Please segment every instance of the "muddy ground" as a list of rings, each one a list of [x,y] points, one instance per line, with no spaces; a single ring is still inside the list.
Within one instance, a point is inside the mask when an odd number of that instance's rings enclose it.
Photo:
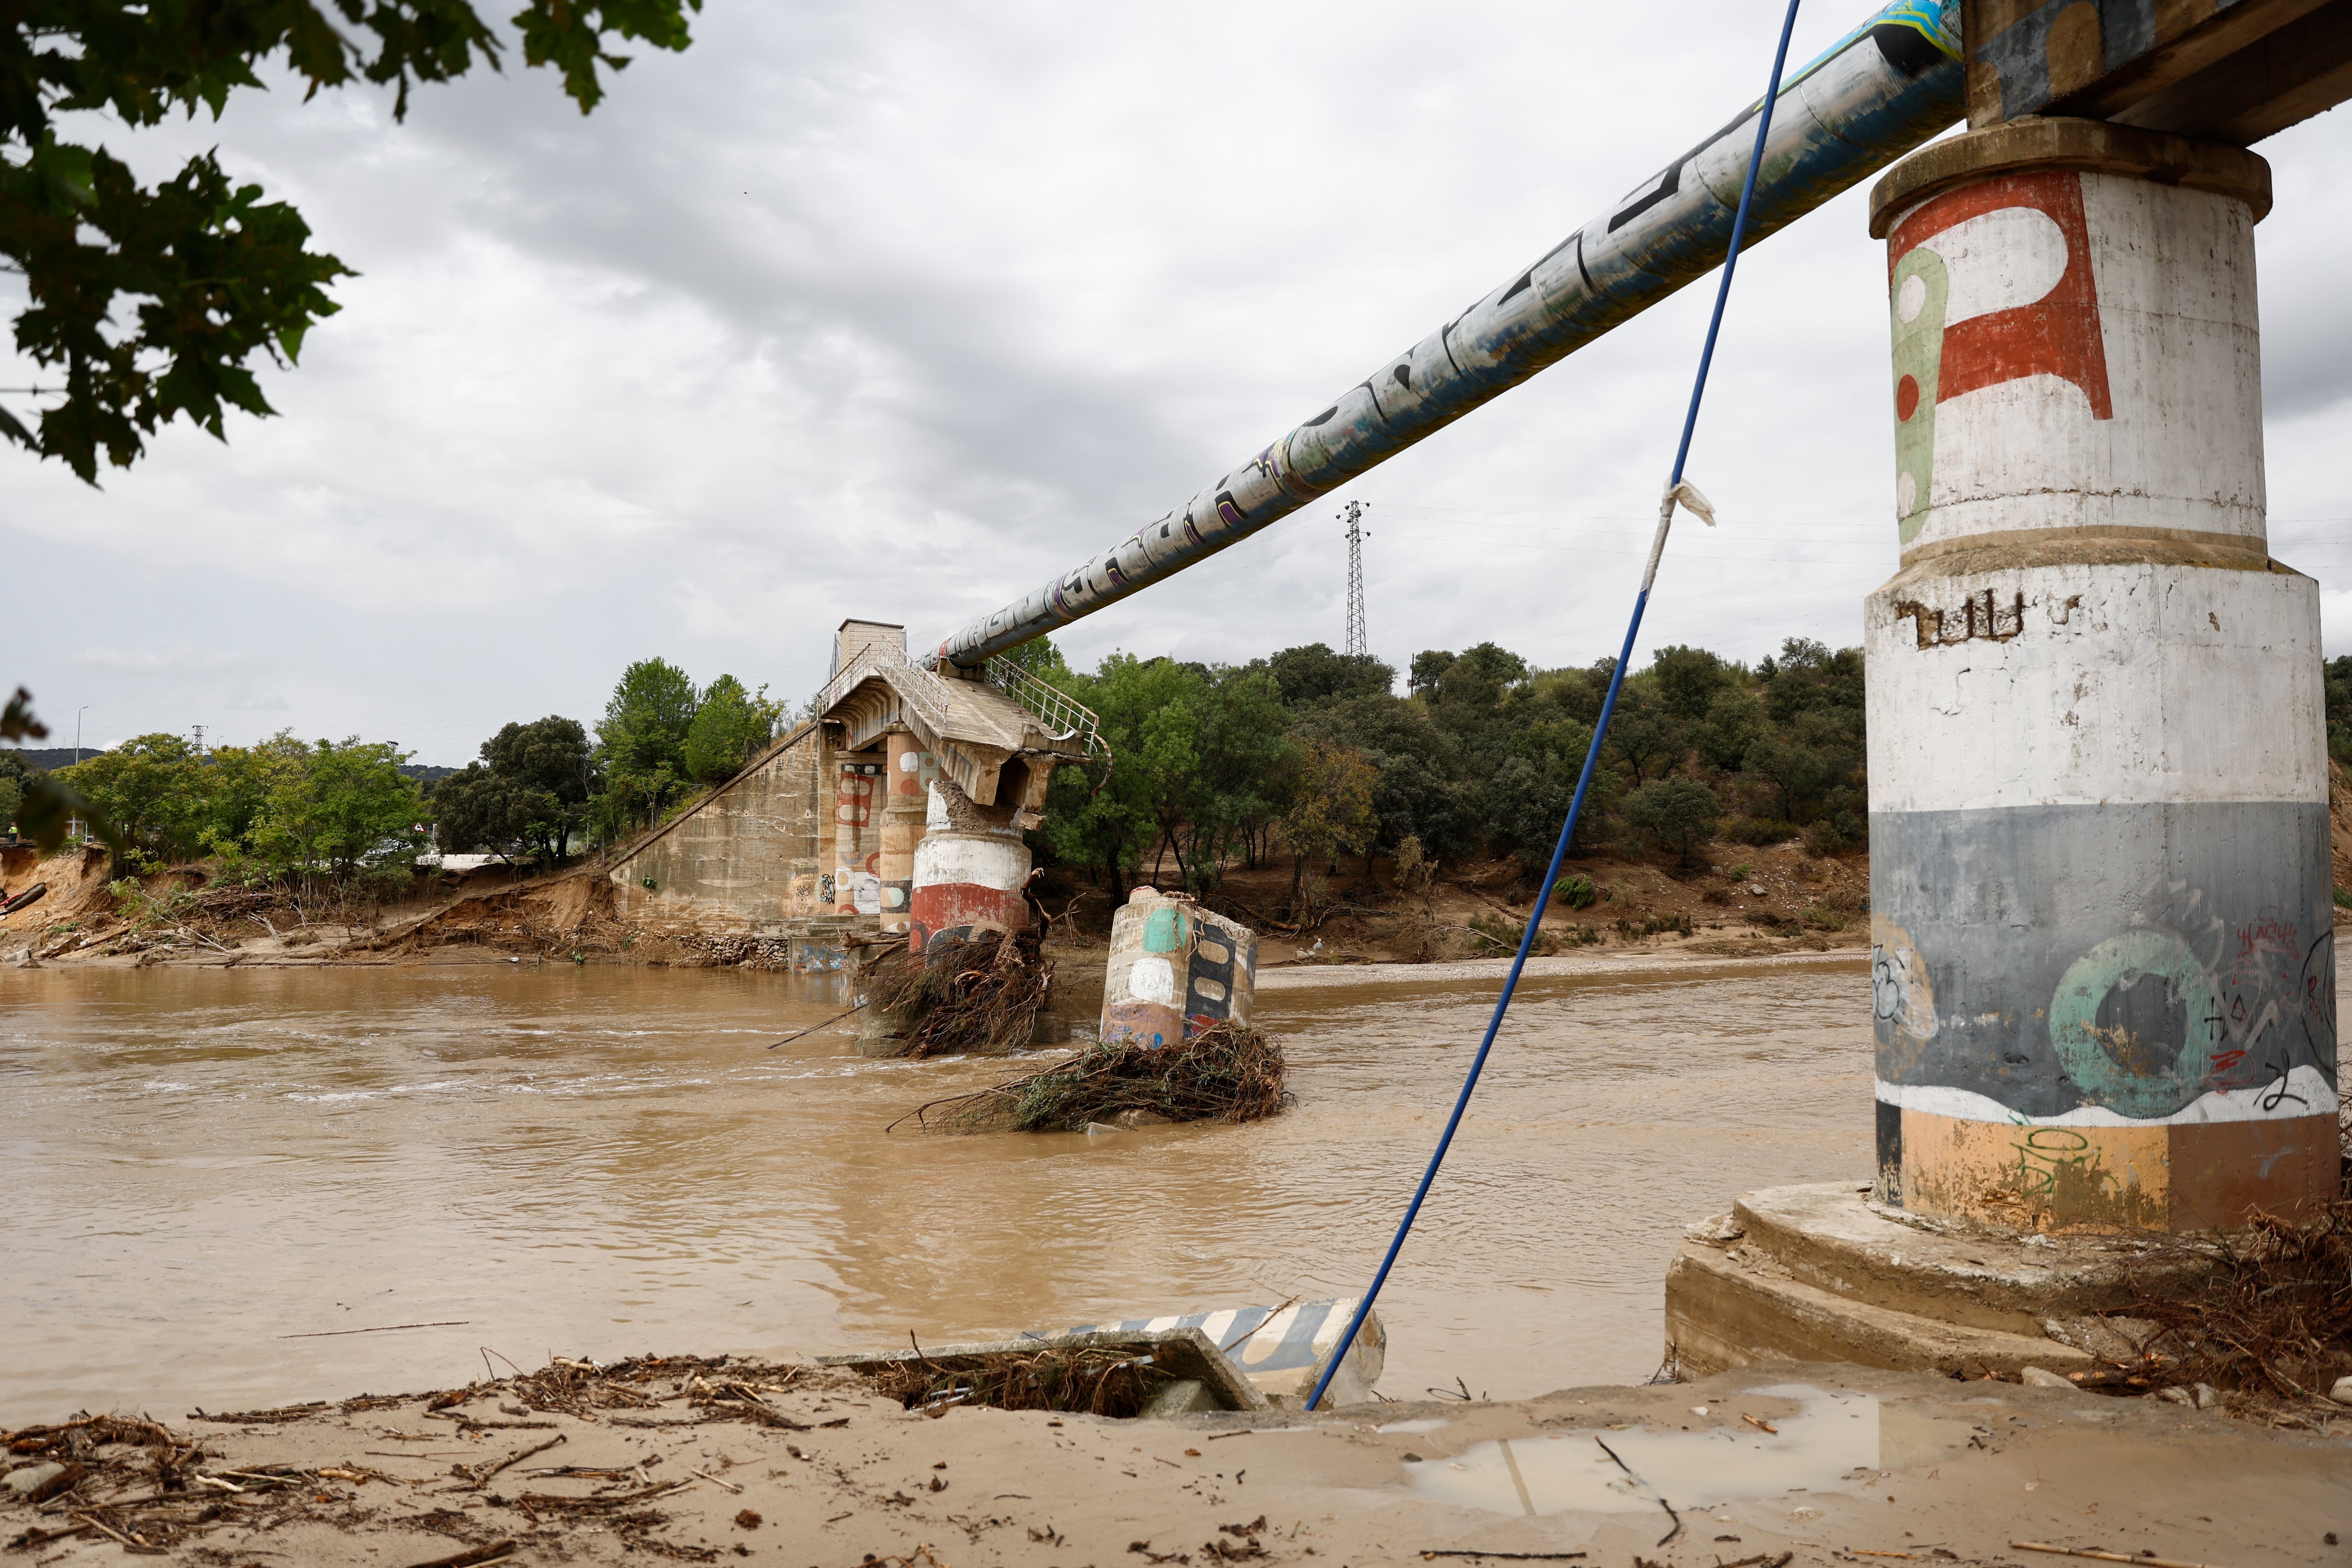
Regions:
[[[1063,1565],[1470,1562],[1480,1552],[1627,1568],[2083,1561],[2018,1550],[2018,1541],[2233,1568],[2351,1563],[2352,1447],[2341,1434],[2273,1429],[2161,1401],[1826,1366],[1733,1373],[1687,1384],[1574,1389],[1517,1404],[1423,1400],[1303,1413],[1216,1414],[1151,1422],[960,1407],[914,1414],[837,1372],[683,1357],[592,1369],[575,1362],[444,1393],[268,1412],[153,1414],[163,1429],[104,1420],[82,1429],[79,1484],[39,1503],[0,1501],[8,1559],[47,1565],[145,1554],[225,1566],[751,1560],[811,1565]],[[33,1427],[7,1436],[18,1466],[76,1449],[74,1434]]]

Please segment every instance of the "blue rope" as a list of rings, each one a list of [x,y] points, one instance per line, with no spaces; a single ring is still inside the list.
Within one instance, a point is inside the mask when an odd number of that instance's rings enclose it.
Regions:
[[[1649,561],[1569,810],[1526,928],[1483,1038],[1439,1141],[1386,1254],[1305,1407],[1317,1409],[1391,1271],[1446,1155],[1487,1059],[1529,953],[1583,806],[1632,656],[1671,523],[1675,488],[1681,484],[1750,209],[1800,1],[1790,0],[1775,56],[1717,297]]]

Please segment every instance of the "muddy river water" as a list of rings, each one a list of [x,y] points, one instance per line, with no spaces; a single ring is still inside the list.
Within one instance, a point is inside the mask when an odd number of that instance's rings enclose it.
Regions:
[[[870,1062],[853,1056],[845,1026],[768,1051],[764,1043],[848,1005],[839,977],[487,965],[393,970],[0,971],[0,1425],[108,1407],[183,1413],[448,1384],[481,1373],[483,1350],[533,1366],[551,1352],[604,1358],[647,1351],[805,1352],[1023,1330],[1354,1291],[1370,1274],[1431,1147],[1493,998],[1492,978],[1268,984],[1258,1020],[1286,1044],[1297,1107],[1269,1123],[1086,1136],[942,1137],[882,1131],[902,1110],[1022,1070],[1001,1061]],[[1661,1356],[1663,1271],[1684,1225],[1757,1185],[1867,1176],[1872,1121],[1868,974],[1858,956],[1799,965],[1548,977],[1526,984],[1443,1178],[1381,1303],[1391,1345],[1382,1389],[1400,1395],[1455,1380],[1500,1398],[1649,1374]]]

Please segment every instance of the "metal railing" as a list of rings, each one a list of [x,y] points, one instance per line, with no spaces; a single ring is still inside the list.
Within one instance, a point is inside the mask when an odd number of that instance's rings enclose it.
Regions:
[[[935,733],[944,733],[949,719],[950,695],[945,680],[926,666],[914,662],[898,650],[880,644],[869,646],[824,686],[812,700],[811,712],[818,716],[832,709],[867,676],[887,672],[889,682],[901,700],[929,723]]]
[[[1056,742],[1084,739],[1089,757],[1099,749],[1097,715],[1002,654],[990,657],[984,669],[989,682],[1003,690],[1037,720],[1050,737]]]
[[[948,681],[930,667],[883,644],[869,646],[823,686],[811,701],[809,715],[820,715],[837,705],[858,683],[876,674],[885,675],[901,700],[928,721],[936,734],[945,736],[952,694]],[[1055,742],[1083,739],[1089,758],[1102,750],[1097,715],[1006,657],[992,656],[984,669],[988,682],[1015,700]]]

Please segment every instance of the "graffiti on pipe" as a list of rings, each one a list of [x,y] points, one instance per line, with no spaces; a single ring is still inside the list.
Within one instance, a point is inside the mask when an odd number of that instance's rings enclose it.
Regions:
[[[1517,274],[1342,393],[1339,398],[1162,516],[1010,605],[966,625],[939,645],[939,658],[965,668],[1111,604],[1253,535],[1529,378],[1721,265],[1747,172],[1759,103],[1751,104]],[[1748,235],[1758,242],[1937,135],[1961,117],[1960,0],[1899,0],[1885,6],[1784,81],[1760,163]]]

